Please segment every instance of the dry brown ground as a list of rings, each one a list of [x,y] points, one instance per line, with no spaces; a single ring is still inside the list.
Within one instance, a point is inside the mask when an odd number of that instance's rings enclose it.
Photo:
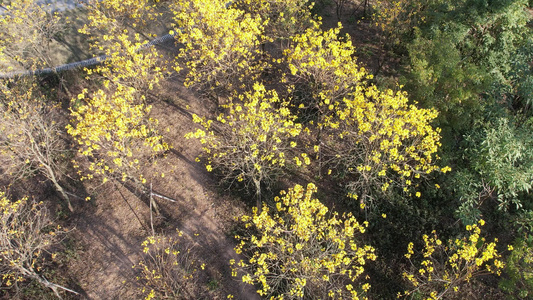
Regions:
[[[191,113],[205,115],[209,113],[208,103],[197,98],[178,81],[172,81],[165,85],[165,91],[159,100],[153,103],[152,116],[158,119],[166,141],[174,147],[165,157],[150,166],[146,173],[151,174],[165,173],[165,177],[155,176],[151,180],[154,192],[175,200],[175,202],[158,198],[154,198],[160,206],[163,215],[156,216],[154,221],[156,232],[168,232],[177,229],[183,231],[195,245],[194,250],[207,265],[206,272],[198,283],[204,285],[210,284],[213,289],[207,298],[212,299],[225,299],[228,294],[234,295],[236,299],[259,299],[253,287],[244,285],[231,276],[230,259],[240,259],[233,250],[234,242],[228,235],[233,218],[246,210],[242,202],[217,191],[217,187],[203,166],[194,160],[201,149],[198,142],[184,139],[184,134],[194,129],[194,124],[191,120]],[[126,188],[108,183],[96,189],[93,198],[90,202],[79,202],[75,216],[68,222],[73,229],[70,236],[76,241],[75,257],[65,268],[64,277],[68,277],[84,295],[84,299],[138,299],[138,284],[135,279],[136,274],[132,266],[139,261],[142,251],[141,242],[151,233],[149,206]]]

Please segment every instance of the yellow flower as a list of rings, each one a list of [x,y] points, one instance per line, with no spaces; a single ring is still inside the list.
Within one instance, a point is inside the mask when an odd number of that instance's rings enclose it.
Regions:
[[[441,172],[446,173],[452,170],[451,169],[449,166],[447,166],[443,168],[442,167]]]
[[[370,284],[368,283],[366,283],[362,285],[362,288],[364,292],[368,292],[369,288],[370,290]]]

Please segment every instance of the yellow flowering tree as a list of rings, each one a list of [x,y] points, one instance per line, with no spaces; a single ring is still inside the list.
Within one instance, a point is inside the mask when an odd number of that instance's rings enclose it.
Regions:
[[[288,40],[296,34],[300,34],[307,28],[312,26],[312,19],[311,10],[314,4],[306,0],[240,0],[231,2],[232,6],[239,8],[253,15],[258,15],[264,20],[268,20],[265,25],[264,35],[271,41],[276,41],[281,43],[282,47],[285,47],[283,42]]]
[[[144,101],[147,94],[159,85],[162,80],[169,75],[169,63],[163,56],[156,47],[143,47],[149,39],[156,36],[150,32],[156,30],[153,23],[162,17],[160,1],[142,0],[128,0],[124,1],[110,0],[102,0],[94,1],[90,0],[88,4],[88,23],[78,31],[90,38],[90,45],[101,54],[105,54],[107,58],[105,62],[94,67],[86,70],[87,74],[102,76],[106,88],[110,84],[121,85],[135,88],[139,93],[139,98]]]
[[[58,233],[61,233],[61,227],[52,227],[46,207],[41,203],[37,203],[28,199],[27,197],[14,201],[10,201],[4,192],[0,192],[0,269],[2,276],[0,276],[3,286],[12,287],[16,287],[23,281],[29,279],[37,281],[44,286],[53,290],[56,295],[60,298],[58,289],[62,289],[70,292],[77,293],[69,289],[50,282],[40,274],[42,270],[41,264],[43,257],[43,252],[48,251],[58,240]]]
[[[335,115],[325,123],[323,147],[325,148],[324,159],[328,167],[348,177],[347,189],[353,195],[360,195],[360,202],[374,200],[377,191],[378,195],[392,187],[403,187],[403,191],[408,191],[409,186],[416,180],[434,171],[448,172],[448,167],[441,168],[435,165],[436,153],[440,144],[440,129],[431,127],[431,121],[438,115],[434,109],[421,109],[409,104],[405,92],[380,91],[374,85],[367,87],[364,91],[357,91],[347,96],[335,110]]]
[[[258,47],[261,43],[263,28],[263,22],[259,16],[252,16],[239,9],[229,6],[229,2],[225,0],[179,0],[170,8],[174,14],[175,27],[180,29],[176,36],[176,41],[185,45],[180,51],[177,62],[179,66],[186,66],[188,71],[185,83],[186,87],[194,87],[204,93],[212,93],[217,97],[221,95],[225,96],[234,90],[242,88],[242,84],[252,82],[264,67],[264,65],[259,58],[260,53]]]
[[[236,182],[242,182],[256,192],[259,207],[260,205],[261,185],[270,183],[282,174],[288,164],[293,163],[298,166],[310,165],[310,159],[306,153],[294,154],[290,149],[295,149],[297,145],[296,138],[300,135],[302,128],[301,124],[295,122],[296,116],[291,113],[287,101],[280,99],[274,90],[267,91],[263,85],[256,83],[253,92],[246,92],[226,105],[227,113],[221,113],[214,122],[194,115],[194,122],[199,123],[203,128],[187,134],[185,138],[196,138],[202,142],[207,171],[216,170],[222,177],[222,181],[230,185]]]
[[[411,269],[403,273],[403,277],[409,282],[412,288],[404,292],[403,296],[420,295],[428,299],[441,299],[450,293],[458,292],[461,287],[477,276],[493,273],[499,276],[504,266],[496,249],[498,239],[488,243],[481,235],[481,228],[485,223],[482,219],[477,224],[467,225],[468,236],[444,244],[433,231],[431,236],[423,235],[424,248],[419,255],[415,254],[413,242],[408,244],[408,253],[404,255],[411,263]],[[420,260],[416,263],[412,261],[417,255]]]
[[[354,58],[355,50],[348,35],[342,37],[342,41],[339,35],[342,26],[339,22],[338,27],[324,31],[320,29],[321,21],[313,21],[312,26],[303,32],[292,37],[292,44],[283,52],[290,74],[294,78],[288,77],[289,83],[295,82],[300,85],[304,83],[311,88],[312,97],[302,104],[312,107],[320,112],[319,120],[331,110],[330,106],[341,100],[357,86],[363,85],[363,80],[372,78],[365,69],[358,66],[357,62]]]
[[[155,46],[140,50],[143,43],[141,36],[137,33],[132,35],[127,29],[113,36],[105,35],[102,38],[110,43],[105,47],[105,54],[109,57],[105,63],[98,65],[93,69],[85,69],[88,75],[95,75],[102,76],[104,81],[104,85],[121,85],[134,88],[138,92],[140,100],[145,101],[145,98],[148,93],[158,87],[163,80],[170,75],[168,67],[168,63],[159,52]]]
[[[241,242],[235,248],[236,253],[248,255],[248,259],[233,263],[236,275],[238,270],[243,271],[242,281],[256,286],[260,295],[270,299],[365,299],[364,294],[371,286],[367,283],[361,283],[360,278],[364,271],[364,266],[368,260],[375,260],[376,256],[372,247],[367,245],[359,245],[356,241],[359,235],[365,232],[367,224],[361,224],[350,214],[340,217],[335,213],[329,213],[327,208],[317,199],[312,198],[316,190],[315,185],[310,183],[307,188],[297,185],[274,199],[274,207],[271,212],[268,206],[264,205],[260,214],[254,209],[252,216],[242,215],[241,219],[251,232],[245,236],[236,236]]]
[[[68,133],[73,137],[78,144],[80,155],[89,158],[88,172],[83,178],[90,179],[97,175],[105,182],[111,177],[122,181],[131,180],[141,185],[147,181],[144,177],[141,163],[143,155],[153,156],[168,150],[168,146],[162,139],[155,128],[158,120],[147,117],[152,107],[141,103],[136,88],[119,85],[109,85],[109,89],[100,89],[91,93],[86,90],[79,94],[77,100],[85,102],[71,109],[73,123],[67,126]]]
[[[0,115],[2,120],[0,124],[0,162],[2,166],[0,173],[6,178],[14,181],[35,173],[40,173],[53,183],[55,188],[67,202],[69,210],[74,211],[68,196],[60,183],[61,176],[65,168],[66,156],[69,150],[65,138],[65,133],[61,122],[62,118],[58,107],[48,103],[35,85],[22,80],[16,83],[12,82],[0,85]]]
[[[156,22],[160,19],[164,19],[159,1],[128,1],[105,0],[88,2],[88,23],[78,31],[85,34],[91,39],[90,43],[92,48],[106,55],[106,60],[93,68],[86,68],[87,79],[102,83],[103,87],[91,93],[84,89],[72,103],[71,115],[73,122],[68,127],[68,131],[78,143],[81,157],[88,159],[88,170],[84,171],[83,179],[90,179],[97,175],[104,183],[111,178],[124,182],[132,183],[142,191],[146,191],[144,171],[145,166],[141,163],[154,162],[154,158],[169,149],[156,129],[157,120],[149,117],[151,109],[149,96],[170,73],[169,63],[155,47],[144,47],[150,38],[156,37],[150,31],[156,30]],[[156,203],[150,197],[151,205],[159,213]],[[77,168],[81,161],[76,161]]]
[[[89,0],[84,7],[87,9],[88,21],[79,31],[92,37],[112,36],[116,34],[120,34],[125,28],[131,28],[140,31],[153,24],[162,14],[156,10],[160,2],[159,0],[154,1],[150,0]],[[103,41],[93,41],[95,47],[105,47],[107,39],[104,38]]]
[[[374,26],[382,31],[385,37],[390,43],[397,44],[401,42],[402,35],[412,30],[425,20],[425,16],[421,13],[430,1],[394,0],[378,0],[373,3],[374,13],[372,16],[372,21]]]
[[[0,70],[7,71],[15,70],[18,66],[27,69],[31,69],[44,66],[51,66],[55,64],[51,45],[56,34],[60,33],[63,29],[65,22],[57,13],[52,13],[49,8],[43,3],[38,3],[34,0],[17,0],[13,1],[3,1],[2,4],[5,9],[0,16]]]
[[[389,186],[400,186],[406,189],[414,179],[441,169],[435,165],[436,153],[440,144],[440,129],[431,127],[431,122],[438,116],[435,109],[421,109],[409,103],[405,92],[382,91],[367,81],[373,77],[363,68],[359,67],[354,56],[355,50],[349,38],[339,39],[340,26],[323,32],[316,22],[315,27],[307,29],[306,32],[293,38],[294,44],[284,51],[290,73],[286,80],[297,79],[306,83],[311,91],[310,99],[305,99],[298,105],[304,114],[310,111],[316,114],[309,117],[316,131],[317,138],[315,148],[320,164],[319,168],[327,167],[337,175],[346,178],[349,195],[359,198],[361,203],[374,199],[375,195],[388,190]]]
[[[200,263],[192,251],[193,247],[189,246],[182,236],[182,232],[178,231],[176,237],[165,235],[148,236],[142,243],[143,249],[143,255],[139,263],[133,266],[135,270],[139,273],[136,279],[141,285],[140,293],[147,299],[186,299],[207,297],[207,291],[198,284],[198,273],[205,268],[205,264]]]
[[[303,32],[292,37],[292,43],[284,50],[283,55],[286,65],[286,72],[281,80],[293,86],[298,96],[294,99],[299,108],[300,115],[303,120],[310,120],[309,122],[316,130],[315,149],[319,165],[319,175],[323,166],[323,133],[324,127],[330,119],[336,117],[335,110],[344,97],[356,86],[363,86],[366,78],[370,79],[372,77],[366,74],[364,68],[360,68],[354,58],[355,50],[348,35],[341,40],[339,34],[342,27],[340,23],[334,28],[324,31],[320,28],[321,21],[311,21],[312,25]]]
[[[88,21],[78,32],[87,35],[91,46],[99,55],[104,54],[107,58],[105,62],[92,68],[86,69],[87,74],[93,76],[102,76],[106,89],[110,83],[135,88],[139,93],[139,97],[143,102],[148,93],[158,86],[163,79],[169,75],[169,63],[163,56],[156,47],[142,47],[152,38],[156,36],[152,31],[157,30],[154,24],[159,19],[163,19],[160,6],[160,1],[142,0],[127,1],[107,0],[91,1],[86,4]]]

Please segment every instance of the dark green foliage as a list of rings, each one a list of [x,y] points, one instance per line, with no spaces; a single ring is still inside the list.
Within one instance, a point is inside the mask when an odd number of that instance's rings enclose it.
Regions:
[[[426,3],[418,13],[423,17],[416,16],[421,20],[412,30],[411,39],[403,44],[407,50],[406,71],[402,79],[413,99],[428,107],[435,107],[442,112],[441,122],[461,131],[467,125],[464,117],[473,111],[481,109],[486,101],[496,101],[508,106],[517,96],[527,103],[531,96],[531,58],[531,31],[527,26],[529,15],[525,12],[526,1],[487,1],[483,0],[445,1],[433,0]]]
[[[454,172],[439,183],[447,191],[446,195],[459,203],[456,213],[464,223],[473,223],[482,215],[481,206],[486,200],[505,210],[511,207],[516,213],[531,201],[530,191],[533,186],[533,138],[531,134],[532,125],[526,122],[531,116],[531,106],[533,102],[533,34],[527,24],[531,16],[526,12],[527,0],[464,0],[460,1],[438,0],[428,0],[419,5],[419,10],[410,23],[415,25],[403,35],[409,38],[403,42],[405,68],[400,82],[406,86],[411,98],[425,107],[436,107],[440,114],[436,124],[442,128],[443,140],[442,156],[444,162],[452,167]]]
[[[474,150],[472,156],[474,169],[491,185],[496,188],[498,195],[498,199],[503,207],[513,204],[520,208],[522,205],[519,198],[520,193],[531,191],[533,180],[533,139],[531,135],[530,126],[515,127],[506,119],[499,119],[494,127],[489,128],[484,131],[484,139],[480,144],[480,149]]]
[[[526,123],[519,127],[505,118],[501,118],[493,122],[489,122],[482,128],[472,133],[466,137],[465,146],[462,150],[463,156],[462,164],[451,178],[454,188],[455,195],[460,198],[461,204],[457,212],[463,222],[469,224],[474,222],[479,218],[480,212],[479,208],[484,201],[492,201],[497,204],[498,208],[504,210],[512,209],[516,211],[522,209],[524,204],[528,204],[531,200],[529,193],[533,185],[533,136],[531,136],[531,126]]]
[[[509,299],[530,299],[533,294],[533,236],[527,234],[527,236],[519,238],[513,243],[513,250],[507,259],[506,263],[505,272],[506,276],[501,280],[500,285],[502,290],[509,294]]]
[[[507,94],[514,100],[512,108],[521,112],[528,116],[532,116],[533,96],[533,35],[530,35],[524,43],[524,44],[515,54],[511,63],[511,70],[509,73],[509,79],[511,83],[508,87]]]
[[[486,74],[482,67],[471,64],[464,64],[462,55],[453,42],[457,37],[453,34],[438,30],[433,33],[431,37],[422,37],[421,31],[415,30],[416,37],[408,47],[410,59],[409,71],[403,79],[410,96],[426,107],[435,107],[440,111],[439,125],[446,127],[450,126],[457,129],[464,128],[471,123],[471,115],[475,110],[479,110],[479,97],[483,90],[487,88],[488,84],[484,74]]]
[[[449,174],[435,178],[425,187],[420,187],[423,197],[418,201],[402,202],[401,214],[394,213],[395,209],[380,207],[388,214],[378,227],[375,240],[381,241],[376,246],[386,255],[394,254],[393,244],[402,240],[414,240],[415,233],[408,236],[404,232],[418,228],[444,230],[452,237],[456,232],[457,224],[472,224],[482,218],[492,225],[491,234],[507,241],[521,232],[527,236],[533,232],[533,129],[533,35],[531,23],[532,15],[527,9],[531,2],[526,0],[435,0],[415,1],[406,1],[406,7],[418,7],[416,14],[407,13],[397,19],[410,26],[398,26],[396,36],[402,37],[388,45],[402,60],[403,68],[399,80],[409,93],[410,98],[426,108],[433,107],[439,111],[438,126],[442,128],[441,165],[449,165],[453,171]],[[530,299],[533,291],[533,237],[518,239],[515,243],[515,250],[508,258],[505,278],[499,286],[514,299]],[[431,186],[436,183],[443,187],[437,192],[432,192]]]

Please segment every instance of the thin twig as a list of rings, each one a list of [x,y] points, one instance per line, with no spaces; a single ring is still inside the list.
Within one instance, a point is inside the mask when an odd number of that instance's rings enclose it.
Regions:
[[[152,189],[152,182],[150,182],[150,223],[152,232],[152,236],[155,236],[155,233],[153,223],[153,216],[152,207],[153,199],[152,194],[153,196]]]
[[[56,292],[53,288],[59,288],[61,289],[77,295],[79,295],[81,294],[73,290],[57,284],[50,282],[43,276],[41,276],[41,280],[42,280],[44,285],[50,288],[51,288]],[[58,295],[57,292],[56,295]]]
[[[175,203],[179,202],[177,200],[164,196],[156,193],[152,191],[151,191],[150,195],[153,196],[151,195],[167,200]]]
[[[133,213],[141,225],[142,226],[148,231],[148,229],[144,223],[141,220],[133,208],[130,204],[126,199],[122,192],[115,182],[113,182],[114,185],[116,189],[120,194],[122,197],[122,198],[126,203],[129,207],[130,209]]]
[[[72,193],[65,191],[66,194],[79,199],[84,200],[85,200],[84,198]]]

